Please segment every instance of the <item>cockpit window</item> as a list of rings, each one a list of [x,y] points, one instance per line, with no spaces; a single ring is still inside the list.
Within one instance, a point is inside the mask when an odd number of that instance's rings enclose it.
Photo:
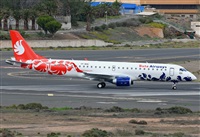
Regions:
[[[184,72],[188,71],[184,68],[180,68],[180,71]]]

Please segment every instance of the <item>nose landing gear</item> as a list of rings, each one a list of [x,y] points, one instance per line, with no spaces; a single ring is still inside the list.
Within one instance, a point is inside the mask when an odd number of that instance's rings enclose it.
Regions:
[[[176,84],[178,82],[173,82],[172,89],[175,90],[177,89]]]

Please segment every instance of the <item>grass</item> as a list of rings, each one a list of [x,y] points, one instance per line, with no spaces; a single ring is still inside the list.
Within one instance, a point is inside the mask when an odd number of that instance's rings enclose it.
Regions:
[[[82,47],[84,46],[76,47],[70,47],[72,46],[64,47],[35,47],[35,48],[33,47],[34,50],[65,50],[127,50],[144,49],[149,49],[166,48],[200,48],[200,42],[196,41],[197,42],[189,42],[185,43],[179,42],[167,42],[162,44],[158,44],[152,45],[154,44],[140,46],[130,45],[126,44],[125,46],[116,46],[111,45],[99,47],[95,46],[90,46]],[[0,51],[10,51],[13,49],[11,48],[2,48]]]
[[[153,22],[148,24],[148,25],[152,27],[164,29],[166,26],[165,24]]]
[[[53,107],[55,108],[50,108],[50,110],[57,111],[61,111],[72,110],[74,108],[68,107],[59,107],[61,108]]]

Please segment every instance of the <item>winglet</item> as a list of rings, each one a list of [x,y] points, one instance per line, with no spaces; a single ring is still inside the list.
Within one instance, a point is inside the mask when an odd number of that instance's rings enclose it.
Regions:
[[[10,30],[10,35],[12,42],[12,46],[14,54],[14,56],[16,60],[16,61],[25,62],[28,60],[40,59],[44,59],[44,57],[37,55],[28,44],[18,31],[12,30]]]

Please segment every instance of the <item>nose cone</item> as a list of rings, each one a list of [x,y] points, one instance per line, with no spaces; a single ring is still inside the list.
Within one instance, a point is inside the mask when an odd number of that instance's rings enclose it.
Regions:
[[[197,78],[195,75],[191,74],[191,78],[193,81],[198,79]]]
[[[197,77],[193,74],[190,72],[189,71],[189,76],[193,82],[193,80],[197,80]]]

